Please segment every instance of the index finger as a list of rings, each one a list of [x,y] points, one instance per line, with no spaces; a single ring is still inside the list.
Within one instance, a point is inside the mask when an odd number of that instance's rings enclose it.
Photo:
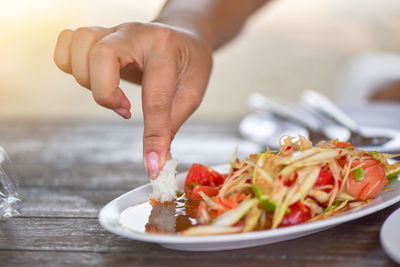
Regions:
[[[158,175],[159,170],[161,169],[169,155],[170,144],[174,134],[172,131],[171,122],[172,101],[176,90],[177,72],[177,65],[170,53],[150,54],[146,59],[143,71],[142,90],[142,97],[144,121],[143,151],[144,155],[145,163],[150,178],[155,179]]]

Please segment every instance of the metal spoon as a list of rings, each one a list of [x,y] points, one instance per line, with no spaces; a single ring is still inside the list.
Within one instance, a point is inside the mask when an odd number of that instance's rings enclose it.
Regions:
[[[269,113],[279,118],[284,120],[289,121],[307,130],[309,135],[309,139],[314,143],[323,140],[329,140],[330,138],[319,128],[318,124],[311,121],[302,116],[291,109],[264,96],[264,95],[257,93],[252,93],[248,98],[248,105],[251,110],[260,112],[265,113]]]
[[[322,115],[328,118],[337,124],[342,126],[346,128],[350,131],[350,137],[348,141],[355,146],[378,146],[382,145],[391,140],[391,138],[384,136],[367,136],[362,133],[359,126],[347,115],[334,104],[334,103],[324,96],[317,92],[312,90],[307,90],[301,95],[301,100],[305,108],[318,115]]]

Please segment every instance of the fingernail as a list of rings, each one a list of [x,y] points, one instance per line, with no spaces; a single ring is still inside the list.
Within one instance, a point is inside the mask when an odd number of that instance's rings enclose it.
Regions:
[[[147,169],[149,178],[153,180],[157,178],[159,174],[159,169],[160,159],[157,153],[155,152],[149,152],[147,156]]]
[[[118,108],[113,110],[115,111],[115,112],[124,118],[130,118],[131,114],[130,114],[129,110],[128,110],[124,108]]]

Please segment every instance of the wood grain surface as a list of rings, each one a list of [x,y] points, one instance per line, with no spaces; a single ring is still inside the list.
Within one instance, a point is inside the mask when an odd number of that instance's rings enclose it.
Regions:
[[[114,198],[135,187],[148,182],[142,165],[141,136],[142,126],[138,123],[114,122],[80,123],[74,122],[2,122],[0,130],[0,143],[10,155],[12,162],[7,165],[19,177],[21,201],[21,215],[14,218],[0,220],[0,266],[58,266],[62,265],[91,266],[284,266],[395,266],[382,250],[379,240],[379,231],[385,218],[400,206],[396,204],[384,210],[360,219],[346,223],[322,232],[293,240],[270,245],[238,250],[215,252],[184,252],[169,250],[155,244],[134,241],[119,237],[105,231],[98,223],[97,216],[99,209]],[[237,145],[243,155],[260,150],[260,146],[241,138],[237,131],[237,120],[200,122],[186,124],[176,137],[172,150],[173,155],[181,162],[179,170],[187,170],[191,163],[195,161],[207,164],[217,164],[229,161],[233,151]]]

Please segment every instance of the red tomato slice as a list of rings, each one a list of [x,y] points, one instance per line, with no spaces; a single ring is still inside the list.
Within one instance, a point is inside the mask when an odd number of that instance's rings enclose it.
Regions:
[[[310,219],[311,217],[311,213],[309,208],[298,202],[297,202],[289,206],[290,210],[290,213],[285,215],[280,224],[280,226],[285,226],[296,225],[304,222]]]
[[[201,194],[200,196],[199,192],[203,192],[205,194],[210,197],[215,196],[218,194],[219,190],[217,187],[207,186],[203,186],[199,185],[193,188],[190,199],[202,199]]]
[[[334,181],[334,179],[332,173],[329,169],[321,169],[318,177],[314,185],[315,186],[333,185]]]
[[[199,164],[192,164],[191,169],[190,169],[186,178],[184,188],[185,194],[188,199],[192,199],[192,194],[195,188],[199,186],[206,186],[216,188],[223,184],[225,177],[219,173],[203,165]],[[211,189],[205,189],[207,192],[202,191],[206,194],[211,191]],[[199,190],[196,194],[198,195]]]
[[[363,200],[370,198],[374,198],[378,196],[381,192],[387,181],[384,169],[378,161],[374,159],[367,159],[369,160],[359,161],[353,162],[351,167],[353,168],[363,163],[364,164],[362,167],[364,171],[364,178],[360,181],[355,180],[354,175],[354,171],[350,173],[345,186],[345,191],[350,195],[356,198]]]

